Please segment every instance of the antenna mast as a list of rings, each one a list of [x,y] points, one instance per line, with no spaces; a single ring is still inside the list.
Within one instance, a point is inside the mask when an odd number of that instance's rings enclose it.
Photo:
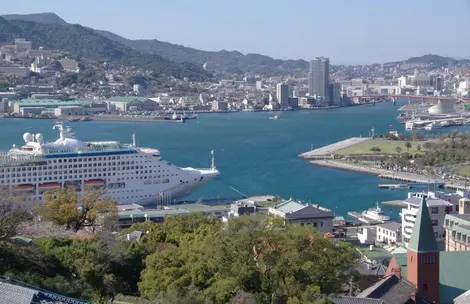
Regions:
[[[214,170],[216,169],[215,164],[214,150],[211,150],[211,169]]]

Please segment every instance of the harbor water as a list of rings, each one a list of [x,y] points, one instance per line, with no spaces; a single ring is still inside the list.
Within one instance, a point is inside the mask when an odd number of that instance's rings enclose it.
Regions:
[[[217,179],[207,184],[192,195],[189,199],[199,199],[237,197],[241,194],[250,195],[272,194],[319,204],[331,209],[338,215],[346,216],[348,211],[360,211],[374,206],[376,201],[396,200],[406,197],[406,191],[378,189],[377,184],[388,182],[371,175],[314,166],[297,156],[303,152],[354,136],[369,136],[370,129],[374,126],[376,135],[387,132],[391,126],[404,133],[404,127],[396,120],[398,105],[394,106],[389,102],[377,104],[326,110],[282,112],[279,120],[268,119],[274,114],[263,112],[256,112],[221,114],[200,114],[198,120],[189,121],[184,124],[161,124],[130,122],[105,122],[101,121],[79,122],[65,122],[66,126],[71,126],[77,138],[84,140],[116,140],[126,143],[132,143],[132,134],[135,133],[137,145],[159,149],[164,160],[183,167],[188,166],[201,168],[210,166],[210,151],[214,149],[216,165],[221,174]],[[0,148],[4,150],[8,149],[14,144],[19,145],[23,143],[22,136],[25,132],[36,133],[43,133],[45,140],[55,140],[59,135],[53,130],[54,120],[12,119],[1,119]],[[386,214],[396,218],[399,210],[384,206]]]

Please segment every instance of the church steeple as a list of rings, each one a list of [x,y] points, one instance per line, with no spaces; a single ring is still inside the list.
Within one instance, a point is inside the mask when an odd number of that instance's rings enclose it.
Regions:
[[[416,219],[415,223],[408,245],[408,249],[417,252],[438,252],[439,248],[436,239],[425,197],[423,197],[420,206]]]
[[[440,286],[439,279],[439,250],[426,201],[423,196],[416,218],[415,224],[408,244],[407,261],[407,280],[417,288],[419,295],[434,303],[440,303],[440,297],[439,290]]]

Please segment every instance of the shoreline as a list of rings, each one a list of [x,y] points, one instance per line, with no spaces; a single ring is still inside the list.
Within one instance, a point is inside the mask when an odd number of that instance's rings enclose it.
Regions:
[[[426,176],[413,173],[399,172],[394,172],[389,170],[377,168],[367,167],[362,166],[358,165],[348,164],[333,160],[308,160],[313,165],[342,170],[347,171],[357,172],[365,174],[371,174],[375,175],[379,178],[394,180],[405,182],[421,183],[425,184],[432,183],[445,183],[444,187],[448,189],[461,190],[465,190],[465,185],[460,184],[456,181],[447,181],[441,178],[431,178]]]

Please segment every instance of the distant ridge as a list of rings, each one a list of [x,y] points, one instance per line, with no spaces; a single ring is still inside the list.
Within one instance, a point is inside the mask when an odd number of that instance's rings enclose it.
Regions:
[[[266,76],[284,74],[288,74],[305,73],[309,67],[308,61],[302,60],[286,60],[274,59],[268,56],[249,53],[245,55],[237,51],[229,51],[225,50],[217,51],[205,51],[161,41],[156,39],[148,40],[130,40],[111,32],[107,31],[81,27],[83,29],[88,29],[110,41],[142,53],[161,56],[166,59],[185,65],[192,64],[199,68],[205,63],[207,63],[207,69],[218,74],[243,74],[247,73],[256,74],[260,74]],[[418,57],[412,57],[406,60],[389,62],[383,64],[390,65],[401,63],[420,64],[430,64],[436,66],[443,66],[454,65],[465,62],[470,62],[470,60],[466,59],[458,60],[453,58],[430,54]],[[29,21],[41,24],[56,25],[70,25],[60,17],[53,13],[36,13],[23,15],[3,15],[4,18],[13,22],[18,21]],[[2,34],[0,30],[0,39]]]
[[[48,13],[37,13],[21,15],[22,14],[14,14],[2,15],[3,18],[9,21],[12,20],[18,20],[27,21],[45,24],[52,24],[67,25],[68,23],[64,20],[54,13],[50,12],[46,12]]]

